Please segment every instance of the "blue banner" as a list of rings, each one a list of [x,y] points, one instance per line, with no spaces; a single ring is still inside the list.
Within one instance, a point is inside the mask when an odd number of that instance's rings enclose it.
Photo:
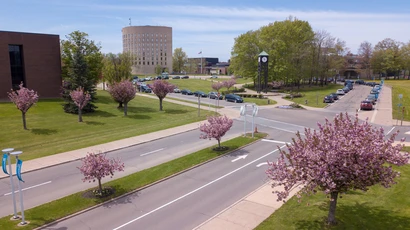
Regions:
[[[3,154],[2,163],[2,168],[4,173],[8,175],[9,175],[6,168],[7,163],[6,163],[8,158],[8,154],[4,153],[6,154]]]
[[[20,181],[24,182],[21,177],[21,169],[23,161],[19,159],[18,160],[16,166],[16,172],[17,176]]]

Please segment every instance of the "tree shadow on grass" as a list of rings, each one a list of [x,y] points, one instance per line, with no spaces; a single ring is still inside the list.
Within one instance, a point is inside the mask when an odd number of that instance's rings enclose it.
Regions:
[[[133,200],[138,197],[141,193],[140,191],[136,191],[136,192],[130,194],[126,196],[122,197],[118,199],[113,200],[102,205],[102,206],[106,208],[110,208],[119,205],[124,204],[128,204],[133,203]],[[120,186],[121,185],[119,185],[113,186],[114,189],[117,194],[119,193],[124,194],[126,193],[125,189]],[[112,199],[110,198],[106,197],[108,198],[106,199]]]
[[[85,121],[84,123],[88,124],[86,125],[90,125],[99,126],[104,125],[106,124],[102,122],[92,121]]]
[[[402,230],[409,229],[410,223],[410,218],[399,213],[387,209],[387,208],[379,206],[370,206],[365,203],[361,204],[356,202],[355,204],[347,205],[337,205],[336,214],[336,218],[339,223],[335,226],[328,226],[326,222],[327,218],[327,211],[325,216],[307,221],[306,220],[296,221],[295,225],[296,229],[341,229],[381,229]],[[327,202],[323,202],[327,207],[326,211],[328,210],[328,206]],[[326,207],[321,205],[320,209]]]
[[[149,107],[139,107],[129,106],[127,111],[129,112],[127,113],[151,113],[159,111],[159,110],[154,109]],[[123,111],[122,108],[121,111]]]
[[[114,100],[110,97],[112,96],[107,95],[103,95],[99,94],[98,97],[97,103],[105,104],[109,104],[114,102]]]
[[[49,135],[56,134],[58,131],[54,129],[31,129],[31,132],[36,135]]]
[[[96,112],[92,113],[83,114],[83,117],[114,117],[118,115],[115,115],[115,114],[104,111],[97,110]]]
[[[227,158],[231,158],[234,159],[240,156],[246,155],[249,154],[249,151],[242,149],[238,149],[240,150],[236,150],[228,154],[223,156],[223,157]]]
[[[188,112],[185,110],[170,109],[169,109],[167,109],[166,108],[165,113],[170,114],[183,114]]]

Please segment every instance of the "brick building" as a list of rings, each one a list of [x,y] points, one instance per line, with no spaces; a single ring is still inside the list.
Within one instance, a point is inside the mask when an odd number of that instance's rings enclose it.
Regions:
[[[38,92],[39,98],[53,98],[60,97],[60,90],[62,82],[61,71],[60,41],[58,35],[41,34],[17,32],[0,31],[0,100],[7,100],[7,93],[12,89],[18,89],[18,85],[23,82],[24,86]]]
[[[132,74],[154,74],[157,66],[161,67],[163,71],[172,72],[172,61],[173,63],[172,54],[172,27],[158,26],[129,26],[122,29],[123,52],[130,52],[135,57],[132,69]]]

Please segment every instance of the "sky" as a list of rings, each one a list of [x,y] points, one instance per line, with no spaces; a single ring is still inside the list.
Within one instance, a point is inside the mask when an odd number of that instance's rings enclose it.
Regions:
[[[347,0],[343,1],[323,0],[212,0],[203,1],[181,0],[75,0],[0,0],[0,30],[38,33],[59,34],[61,39],[75,30],[79,30],[88,34],[90,39],[100,43],[104,53],[112,52],[117,53],[122,52],[121,29],[130,24],[134,26],[142,25],[163,26],[173,27],[173,49],[182,48],[189,57],[217,57],[221,61],[227,61],[230,57],[235,38],[248,31],[258,29],[273,22],[286,20],[290,16],[309,22],[314,31],[324,30],[328,32],[334,37],[343,40],[352,53],[356,53],[361,42],[368,41],[374,45],[386,38],[391,38],[398,41],[405,42],[410,41],[410,0]]]

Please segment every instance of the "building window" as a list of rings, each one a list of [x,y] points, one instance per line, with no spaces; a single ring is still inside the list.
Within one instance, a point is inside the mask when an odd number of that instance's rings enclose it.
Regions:
[[[148,60],[147,65],[151,65],[148,63],[150,63]]]
[[[166,65],[167,65],[166,61],[165,64]]]
[[[152,62],[152,65],[154,65],[154,62]]]
[[[143,62],[143,65],[145,65],[145,62]]]
[[[22,51],[22,45],[9,45],[9,51],[10,65],[11,71],[12,85],[12,89],[14,90],[18,90],[19,88],[20,83],[23,82],[23,86],[27,87],[26,86],[24,72],[23,49]]]

